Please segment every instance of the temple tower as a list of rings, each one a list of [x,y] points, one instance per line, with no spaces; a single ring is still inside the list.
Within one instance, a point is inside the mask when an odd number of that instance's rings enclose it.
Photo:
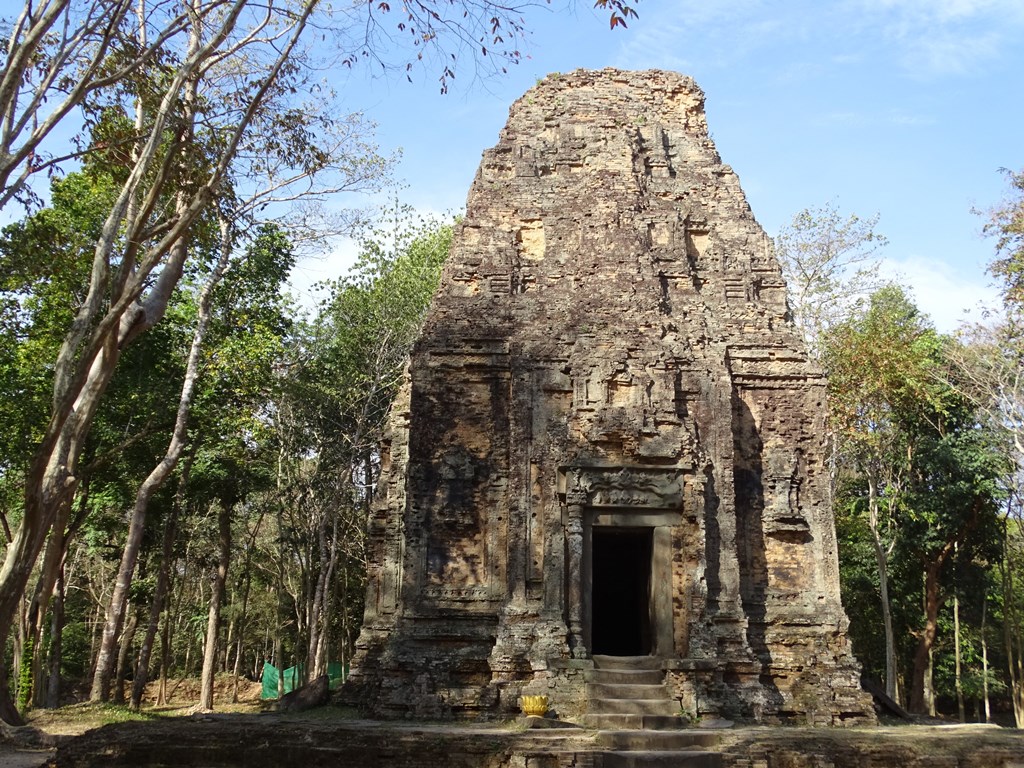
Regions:
[[[702,714],[829,724],[873,719],[845,631],[826,461],[825,382],[788,318],[785,286],[768,238],[751,213],[734,171],[722,162],[708,134],[701,91],[690,78],[668,72],[603,70],[549,76],[514,104],[497,146],[485,152],[437,292],[393,410],[378,494],[368,526],[370,567],[365,622],[344,698],[382,716],[470,716],[514,712],[520,693],[545,693],[563,717],[585,712],[584,680],[596,654],[653,660],[685,710]]]

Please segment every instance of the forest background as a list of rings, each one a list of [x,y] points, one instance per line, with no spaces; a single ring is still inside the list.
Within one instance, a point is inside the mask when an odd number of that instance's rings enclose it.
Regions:
[[[374,146],[372,126],[324,83],[323,72],[371,63],[400,78],[427,65],[447,87],[463,66],[498,73],[521,60],[524,25],[520,12],[489,3],[418,2],[393,11],[386,2],[328,8],[310,0],[265,7],[242,0],[150,2],[48,0],[3,19],[9,43],[0,93],[0,205],[9,222],[0,235],[0,521],[6,546],[0,578],[0,718],[17,724],[26,710],[84,698],[142,706],[146,680],[200,676],[199,708],[212,708],[215,673],[258,676],[265,661],[313,676],[349,659],[361,619],[364,582],[363,526],[379,468],[375,449],[408,351],[438,279],[452,234],[453,219],[422,219],[395,202],[376,215],[337,205],[339,195],[388,189],[395,162]],[[1020,376],[1024,363],[1024,176],[1006,171],[1007,199],[977,216],[992,238],[990,267],[1000,302],[953,334],[940,334],[901,284],[883,276],[879,219],[843,213],[833,201],[801,211],[775,233],[776,249],[789,284],[794,320],[830,376],[832,467],[844,595],[857,654],[872,677],[912,710],[1024,723],[1024,393]],[[297,306],[286,285],[297,259],[341,235],[358,244],[353,268],[324,285],[314,306]],[[612,0],[597,3],[612,29],[634,22],[634,6]]]

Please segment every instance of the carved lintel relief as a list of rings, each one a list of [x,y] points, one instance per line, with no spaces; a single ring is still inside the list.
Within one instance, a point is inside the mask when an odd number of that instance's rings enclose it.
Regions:
[[[577,504],[593,508],[609,507],[655,509],[677,509],[681,507],[683,496],[683,470],[678,468],[620,467],[564,467],[559,469],[559,492],[568,504]]]

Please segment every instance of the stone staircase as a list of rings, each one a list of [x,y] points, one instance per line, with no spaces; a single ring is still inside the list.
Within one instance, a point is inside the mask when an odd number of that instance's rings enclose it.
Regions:
[[[594,669],[586,672],[588,712],[584,717],[584,725],[601,730],[612,729],[641,729],[676,728],[683,724],[678,716],[679,706],[669,693],[660,659],[648,656],[636,657],[622,657],[593,655]]]
[[[679,716],[679,704],[671,697],[660,660],[652,657],[615,657],[594,655],[594,668],[586,673],[588,712],[583,718],[583,725],[600,730],[597,743],[604,749],[602,765],[606,768],[720,768],[721,756],[713,749],[720,741],[719,735],[713,731],[687,727],[687,722]]]

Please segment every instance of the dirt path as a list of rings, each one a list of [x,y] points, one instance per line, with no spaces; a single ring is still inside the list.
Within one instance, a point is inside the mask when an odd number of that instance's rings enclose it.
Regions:
[[[38,750],[22,749],[0,744],[0,768],[40,768],[46,765],[49,760],[53,759],[56,753],[55,749]]]

